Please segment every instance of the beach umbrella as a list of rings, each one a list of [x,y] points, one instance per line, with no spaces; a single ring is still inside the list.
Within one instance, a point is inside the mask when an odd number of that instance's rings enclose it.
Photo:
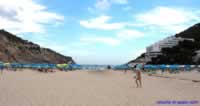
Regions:
[[[48,64],[43,63],[42,65],[41,63],[41,67],[44,68],[49,68]]]
[[[67,64],[63,64],[63,68],[64,66],[65,68],[69,65]]]
[[[1,61],[0,60],[0,64],[2,67],[4,63]]]
[[[20,68],[21,66],[21,64],[17,63],[12,63],[9,65],[13,68]]]
[[[56,64],[48,64],[50,68],[56,68]],[[66,67],[67,67],[67,66],[66,65]]]
[[[1,68],[4,67],[4,66],[1,62],[0,65]]]
[[[151,68],[154,69],[159,69],[159,66],[157,65],[152,65]]]
[[[166,69],[168,67],[165,65],[159,65],[159,68],[162,69]]]
[[[41,68],[44,68],[43,64],[32,64],[33,69],[34,68],[39,68],[37,69]]]
[[[124,69],[129,69],[130,67],[128,65],[124,64],[125,65],[119,65],[115,66],[115,69],[126,70]]]
[[[70,64],[69,67],[71,67],[73,69],[80,69],[84,66],[77,64]],[[85,66],[88,68],[89,68],[89,66]]]
[[[31,68],[31,64],[22,64],[22,67],[25,68]]]
[[[6,67],[10,67],[10,63],[4,63],[3,65]]]
[[[191,68],[195,68],[195,65],[190,65]]]
[[[184,69],[185,68],[187,70],[189,70],[191,68],[190,65],[185,65]]]
[[[178,69],[180,67],[177,65],[169,65],[169,68],[172,69]]]
[[[152,65],[144,65],[144,68],[147,69],[151,69]]]
[[[120,69],[120,65],[116,65],[115,67],[114,65],[114,69],[119,70]]]
[[[159,66],[155,65],[144,65],[144,68],[148,70],[149,72],[148,73],[149,75],[156,74],[156,73],[155,69],[159,69]]]
[[[67,68],[68,66],[68,64],[57,64],[56,67],[61,68]]]
[[[133,63],[129,63],[128,66],[132,68],[136,65]]]
[[[169,69],[170,67],[170,65],[165,65],[166,69]]]
[[[186,66],[184,65],[179,65],[179,68],[184,68]]]
[[[129,67],[129,66],[125,64],[126,65],[121,65],[121,68],[126,69],[130,68]]]
[[[45,63],[39,65],[41,66],[39,67],[44,68],[50,68],[49,64]]]
[[[155,65],[145,65],[144,68],[147,69],[154,69],[159,68]]]
[[[41,68],[41,65],[39,64],[31,64],[31,67],[34,68]]]

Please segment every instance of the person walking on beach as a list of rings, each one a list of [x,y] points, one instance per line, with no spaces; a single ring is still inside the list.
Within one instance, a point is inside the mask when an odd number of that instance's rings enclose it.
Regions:
[[[124,73],[126,74],[129,68],[128,64],[124,65],[127,67],[124,69]]]
[[[107,69],[110,70],[111,68],[110,64],[109,66],[108,64]]]
[[[125,75],[127,73],[127,69],[125,69],[124,71]]]
[[[3,67],[4,69],[3,65],[0,65],[0,70],[2,75],[3,73]]]
[[[142,80],[141,76],[141,72],[142,66],[143,65],[140,64],[136,65],[136,76],[135,77],[136,81],[135,79],[137,87],[142,87],[142,81],[140,80]]]

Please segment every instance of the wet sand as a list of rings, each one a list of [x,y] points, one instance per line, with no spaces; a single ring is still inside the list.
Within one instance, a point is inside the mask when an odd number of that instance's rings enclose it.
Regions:
[[[197,105],[191,104],[184,105],[176,104],[157,104],[158,101],[164,101],[168,100],[173,101],[187,101],[196,100],[200,102],[200,82],[193,82],[189,80],[180,80],[176,78],[166,78],[150,76],[142,73],[143,84],[143,88],[136,88],[135,82],[133,78],[134,74],[131,72],[126,73],[118,71],[103,71],[99,72],[95,71],[83,71],[63,72],[47,73],[43,73],[27,70],[19,72],[6,71],[0,76],[0,106],[199,106],[200,103],[196,104]],[[180,74],[172,75],[172,77],[177,77],[193,79],[194,78],[200,80],[200,73],[182,73]]]

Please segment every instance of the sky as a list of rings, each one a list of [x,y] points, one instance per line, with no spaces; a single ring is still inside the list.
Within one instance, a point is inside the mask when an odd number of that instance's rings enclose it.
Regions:
[[[66,56],[71,56],[77,64],[123,64],[134,59],[146,50],[146,47],[166,37],[173,35],[182,31],[195,24],[200,22],[200,0],[58,0],[16,0],[0,0],[0,29],[4,29],[22,38],[38,44],[46,48],[50,48]]]

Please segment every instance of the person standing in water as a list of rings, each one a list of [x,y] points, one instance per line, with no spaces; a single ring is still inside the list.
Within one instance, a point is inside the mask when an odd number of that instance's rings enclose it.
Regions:
[[[136,76],[135,77],[136,81],[135,79],[137,87],[142,87],[142,83],[141,79],[142,81],[141,74],[142,66],[143,65],[140,64],[136,65]]]

